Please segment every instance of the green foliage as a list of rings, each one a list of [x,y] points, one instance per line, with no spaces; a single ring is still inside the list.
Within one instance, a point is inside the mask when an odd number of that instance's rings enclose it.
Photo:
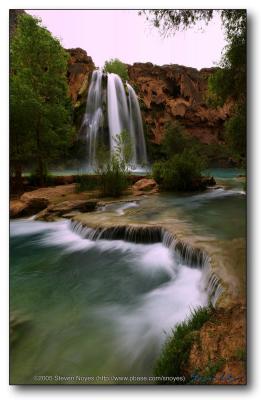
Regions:
[[[240,109],[236,109],[234,113],[230,118],[225,124],[225,135],[226,141],[230,149],[233,156],[238,159],[239,163],[244,165],[246,153],[246,120],[245,109],[241,107]]]
[[[243,361],[244,363],[247,359],[246,349],[244,348],[240,348],[236,349],[234,356],[234,359],[238,361]]]
[[[129,135],[127,131],[124,131],[116,137],[116,146],[114,154],[111,157],[109,150],[103,145],[98,146],[98,150],[96,156],[96,172],[99,176],[99,187],[101,191],[102,196],[119,197],[124,191],[128,186],[128,179],[129,173],[128,164],[132,157],[131,146]]]
[[[172,10],[164,9],[158,9],[154,10],[144,10],[138,14],[145,14],[147,19],[150,20],[155,27],[159,28],[160,32],[163,36],[168,36],[174,34],[178,31],[185,30],[192,25],[194,25],[200,21],[204,21],[207,23],[212,19],[214,10],[210,9],[178,9],[170,9]]]
[[[226,32],[226,37],[228,44],[225,48],[220,64],[221,68],[209,78],[209,96],[210,102],[215,106],[224,104],[227,100],[232,99],[234,103],[234,108],[231,116],[225,125],[225,139],[231,152],[231,156],[238,160],[239,163],[244,165],[246,156],[246,40],[247,18],[246,10],[223,10],[222,17]]]
[[[202,160],[193,150],[185,149],[181,154],[177,154],[173,156],[170,160],[164,161],[160,161],[153,164],[152,173],[154,178],[164,190],[183,191],[191,191],[199,189],[199,183],[201,180],[201,173],[205,166]]]
[[[120,76],[121,78],[124,82],[128,80],[129,78],[128,74],[128,70],[127,65],[120,61],[120,60],[116,58],[105,62],[104,68],[104,72],[110,73],[114,73]]]
[[[100,173],[99,179],[102,196],[119,197],[124,191],[128,186],[128,176],[129,174],[123,162],[118,159],[115,154],[112,157],[110,162],[106,163]]]
[[[172,335],[168,337],[154,368],[154,376],[182,376],[186,367],[192,344],[197,340],[198,334],[198,330],[202,327],[205,322],[209,321],[212,317],[212,309],[209,307],[195,309],[188,320],[177,325],[175,329],[172,331]]]
[[[78,175],[76,178],[76,186],[75,190],[77,194],[78,193],[96,189],[98,186],[98,184],[97,177],[93,175]]]
[[[36,186],[36,188],[39,184],[39,173],[36,168],[36,170],[29,175],[27,179],[30,186]],[[54,184],[54,180],[53,176],[49,174],[46,168],[44,168],[42,172],[43,174],[43,180],[46,186],[51,186]]]
[[[40,20],[24,14],[19,16],[17,28],[11,40],[10,55],[11,68],[10,83],[10,152],[11,164],[22,164],[24,160],[29,161],[34,165],[38,175],[40,183],[43,183],[48,162],[65,155],[73,132],[72,127],[72,110],[68,94],[68,86],[66,77],[68,56],[66,52],[61,46],[58,40],[52,36],[48,30],[40,26]]]
[[[169,159],[174,155],[182,152],[186,146],[187,142],[185,135],[185,130],[183,126],[177,121],[172,122],[174,123],[168,123],[165,128],[164,138],[162,142],[162,148],[163,152],[166,156],[167,159]]]
[[[196,152],[201,152],[201,145],[199,141],[195,138],[189,136],[184,128],[178,121],[174,121],[174,122],[166,124],[165,128],[164,137],[162,144],[162,151],[166,159],[170,159],[172,157],[176,154],[181,154],[184,149],[192,149]]]

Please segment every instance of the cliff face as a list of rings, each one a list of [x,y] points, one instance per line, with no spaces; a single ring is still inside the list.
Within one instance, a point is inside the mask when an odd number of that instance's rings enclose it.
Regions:
[[[216,69],[201,69],[199,72],[197,69],[176,65],[171,65],[157,66],[150,63],[136,63],[128,66],[128,70],[130,81],[134,88],[139,98],[142,116],[148,131],[149,139],[156,144],[160,144],[164,135],[164,127],[166,123],[170,121],[179,120],[185,127],[189,134],[197,138],[203,143],[217,143],[222,142],[222,134],[224,122],[229,116],[231,105],[226,103],[223,107],[215,109],[209,108],[206,103],[205,96],[206,98],[208,78]],[[71,56],[68,69],[68,75],[71,98],[76,108],[86,102],[87,92],[91,74],[95,67],[91,57],[88,57],[85,51],[81,49],[72,49],[67,50]]]
[[[86,51],[80,48],[75,48],[73,49],[68,49],[66,50],[69,54],[70,57],[68,63],[68,72],[67,72],[69,87],[69,94],[75,107],[79,106],[79,104],[86,101],[88,87],[92,71],[96,68],[91,57],[87,55]]]
[[[150,138],[152,142],[159,144],[164,136],[164,127],[167,121],[179,120],[186,128],[189,133],[204,143],[219,143],[222,139],[222,131],[223,125],[229,114],[230,110],[230,104],[225,104],[222,108],[214,109],[207,107],[205,99],[207,88],[208,77],[213,73],[215,69],[203,69],[199,71],[197,69],[176,65],[171,65],[157,66],[150,63],[137,63],[128,67],[129,77],[139,97],[144,121],[149,130]]]

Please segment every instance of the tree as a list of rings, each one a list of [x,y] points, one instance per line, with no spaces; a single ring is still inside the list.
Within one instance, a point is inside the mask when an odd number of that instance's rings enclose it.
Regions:
[[[165,9],[159,9],[155,10],[144,10],[139,12],[140,15],[145,13],[147,20],[151,22],[154,26],[158,28],[163,36],[169,36],[175,34],[176,31],[185,30],[191,26],[194,25],[200,21],[207,23],[213,18],[213,10],[209,9],[206,10],[202,9],[193,9],[175,9],[171,10]]]
[[[110,73],[114,73],[120,76],[123,81],[127,81],[129,79],[128,74],[128,70],[127,65],[123,63],[118,59],[115,58],[105,62],[104,68],[104,72]]]
[[[162,151],[166,159],[170,159],[176,154],[182,153],[184,149],[192,149],[196,152],[201,153],[201,147],[200,143],[196,138],[189,136],[189,135],[184,126],[177,121],[169,122],[165,125],[164,136],[162,142]]]
[[[246,154],[246,71],[246,50],[247,28],[247,14],[245,9],[226,9],[224,10],[147,10],[143,12],[150,21],[159,29],[161,34],[165,36],[174,35],[177,31],[186,29],[201,21],[206,24],[214,17],[215,13],[220,14],[225,33],[227,44],[223,52],[223,55],[217,70],[209,79],[209,89],[208,102],[214,106],[218,106],[223,105],[227,100],[234,104],[230,120],[225,126],[225,138],[231,150],[232,155],[244,161]]]
[[[16,30],[11,40],[10,57],[11,68],[10,83],[10,159],[12,168],[18,180],[25,162],[30,161],[35,168],[40,185],[44,183],[48,162],[57,159],[61,154],[65,154],[72,132],[72,114],[71,105],[68,95],[68,86],[66,77],[68,56],[66,52],[61,46],[58,39],[52,37],[51,33],[40,25],[40,20],[25,14],[19,16]]]
[[[201,175],[203,170],[205,166],[204,162],[201,157],[196,154],[194,150],[190,149],[184,149],[182,153],[175,154],[172,158],[165,161],[159,161],[153,164],[152,173],[154,178],[164,190],[177,191],[182,191],[187,192],[197,190],[204,188]]]

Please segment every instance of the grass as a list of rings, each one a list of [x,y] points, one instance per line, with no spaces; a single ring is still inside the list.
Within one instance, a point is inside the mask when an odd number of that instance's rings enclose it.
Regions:
[[[212,307],[200,307],[192,312],[191,317],[185,321],[177,325],[168,338],[156,363],[154,370],[154,376],[171,376],[173,377],[178,376],[183,376],[189,356],[192,345],[198,338],[199,331],[203,324],[213,318],[213,311]],[[185,384],[189,382],[176,382],[176,384]],[[162,384],[162,381],[157,383]]]

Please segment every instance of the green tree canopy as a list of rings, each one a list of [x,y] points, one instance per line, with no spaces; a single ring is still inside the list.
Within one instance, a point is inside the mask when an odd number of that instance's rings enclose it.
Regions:
[[[128,70],[127,65],[120,61],[120,60],[116,58],[105,62],[104,68],[104,72],[110,73],[114,73],[120,76],[123,81],[125,81],[129,79],[128,74]]]
[[[68,95],[68,86],[66,77],[68,56],[66,52],[61,46],[58,39],[54,38],[48,30],[41,26],[39,19],[24,14],[19,16],[16,30],[11,40],[10,57],[11,68],[10,83],[10,153],[11,165],[16,173],[20,173],[25,161],[30,161],[36,168],[40,183],[43,183],[44,175],[48,161],[54,160],[66,151],[72,132],[72,116],[71,105]]]

